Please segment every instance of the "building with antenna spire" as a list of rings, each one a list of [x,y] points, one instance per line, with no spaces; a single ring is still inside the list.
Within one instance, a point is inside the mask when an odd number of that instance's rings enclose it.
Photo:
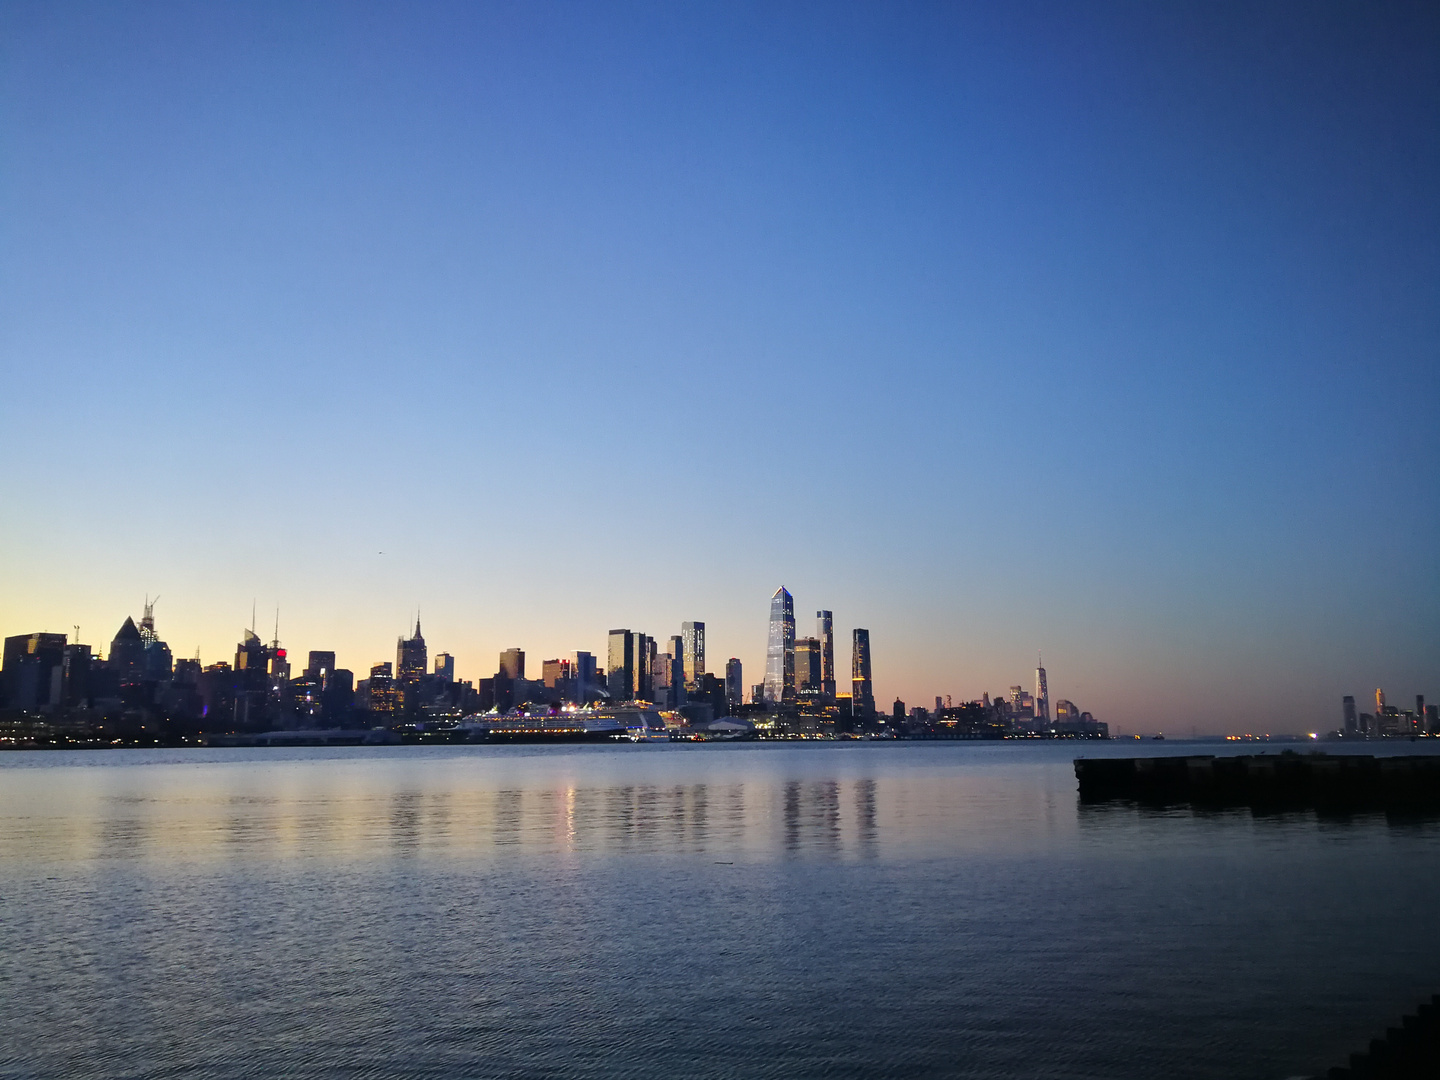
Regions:
[[[418,683],[428,672],[428,656],[426,644],[422,635],[420,619],[417,613],[413,637],[408,638],[402,637],[398,638],[395,675],[395,682],[402,686],[413,683]]]
[[[1034,711],[1035,719],[1043,723],[1048,723],[1050,715],[1046,670],[1043,666],[1043,659],[1037,653],[1037,662],[1034,701]]]

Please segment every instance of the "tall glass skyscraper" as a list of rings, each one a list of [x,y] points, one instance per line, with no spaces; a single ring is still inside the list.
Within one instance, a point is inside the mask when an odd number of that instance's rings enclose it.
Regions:
[[[833,616],[830,610],[817,611],[817,636],[820,642],[821,653],[820,662],[821,666],[820,683],[821,692],[829,699],[833,699],[837,691],[834,662],[834,649]]]
[[[773,595],[771,601],[764,693],[765,704],[775,704],[794,700],[794,651],[796,630],[792,596],[782,585]]]
[[[687,688],[696,688],[706,672],[705,657],[705,624],[701,622],[683,622],[681,635],[683,652],[684,681]]]
[[[874,715],[875,708],[868,629],[855,628],[853,632],[852,677],[852,714],[858,717],[869,717]]]
[[[1037,654],[1035,702],[1034,707],[1036,720],[1048,721],[1050,717],[1047,678],[1042,659]]]

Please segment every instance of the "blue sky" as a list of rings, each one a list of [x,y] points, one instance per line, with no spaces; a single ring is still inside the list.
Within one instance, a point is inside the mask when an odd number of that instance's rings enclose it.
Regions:
[[[433,651],[455,652],[462,678],[491,674],[499,648],[522,644],[532,661],[602,644],[612,625],[668,636],[684,618],[708,622],[713,668],[735,654],[760,681],[769,593],[787,584],[802,615],[833,608],[839,632],[870,628],[880,698],[970,697],[1031,679],[1035,651],[1045,651],[1053,691],[1130,730],[1310,730],[1339,717],[1339,694],[1439,697],[1440,619],[1440,20],[1427,5],[945,4],[11,5],[0,8],[0,408],[9,455],[0,483],[0,623],[5,634],[80,626],[83,640],[106,641],[149,591],[176,653],[227,659],[256,599],[291,649],[334,648],[356,670],[385,658],[418,604]]]

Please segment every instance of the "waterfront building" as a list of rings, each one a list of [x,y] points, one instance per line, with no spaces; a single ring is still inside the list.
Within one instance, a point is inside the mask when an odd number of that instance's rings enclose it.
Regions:
[[[525,655],[524,650],[518,647],[512,647],[500,653],[499,664],[499,673],[509,680],[519,680],[525,678]]]
[[[743,673],[741,661],[737,658],[732,657],[727,661],[725,683],[728,711],[733,714],[736,708],[743,703]]]
[[[828,610],[819,610],[817,614],[817,636],[820,642],[820,690],[825,697],[834,699],[836,691],[836,683],[834,655],[833,613]]]
[[[863,718],[873,716],[875,709],[872,675],[870,645],[868,629],[855,628],[853,632],[852,671],[852,692],[851,699],[852,715]]]
[[[764,691],[764,702],[768,705],[788,702],[794,700],[794,648],[796,631],[792,595],[782,586],[776,590],[771,599]]]
[[[558,683],[571,678],[571,661],[556,658],[542,661],[542,682],[548,689],[555,689]]]
[[[820,692],[822,688],[822,645],[817,637],[798,638],[795,645],[794,681],[797,694],[806,691]]]
[[[403,683],[416,682],[428,673],[428,657],[426,645],[422,634],[418,616],[412,638],[407,639],[402,636],[397,641],[397,656],[395,666],[395,677],[398,682]]]
[[[698,685],[706,671],[705,658],[705,623],[693,622],[682,622],[681,630],[683,663],[683,679],[687,688]]]
[[[1348,735],[1358,734],[1358,726],[1355,701],[1354,697],[1350,695],[1345,695],[1342,700],[1342,730]]]

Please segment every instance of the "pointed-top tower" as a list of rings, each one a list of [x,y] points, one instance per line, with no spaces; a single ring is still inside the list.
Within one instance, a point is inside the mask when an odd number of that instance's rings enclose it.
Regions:
[[[396,682],[401,683],[417,681],[428,673],[428,657],[426,645],[422,635],[419,617],[417,612],[414,636],[408,639],[401,637],[397,643]]]
[[[1037,652],[1037,661],[1034,702],[1034,713],[1037,720],[1048,722],[1050,717],[1046,671],[1043,665],[1043,658]]]
[[[771,597],[767,657],[763,693],[766,705],[793,701],[795,696],[794,675],[794,658],[796,630],[792,595],[782,585]]]

